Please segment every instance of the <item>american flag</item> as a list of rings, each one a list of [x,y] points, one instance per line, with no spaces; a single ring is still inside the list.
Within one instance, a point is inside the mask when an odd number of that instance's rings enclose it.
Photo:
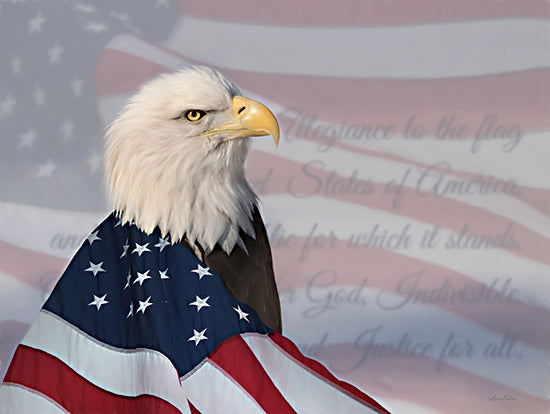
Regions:
[[[0,391],[3,412],[12,413],[33,412],[112,413],[165,412],[201,413],[244,412],[256,413],[387,412],[373,400],[352,386],[336,379],[318,363],[303,356],[292,342],[265,326],[251,307],[236,300],[225,287],[221,279],[184,246],[162,237],[159,229],[148,235],[132,224],[124,225],[112,214],[88,236],[67,268],[16,352]]]
[[[0,322],[2,371],[79,242],[108,210],[101,184],[101,134],[129,96],[153,76],[191,64],[210,64],[228,75],[247,95],[268,105],[278,117],[282,128],[281,145],[275,150],[267,140],[255,140],[246,169],[260,196],[273,247],[275,270],[283,301],[283,329],[304,353],[321,361],[338,376],[368,392],[392,411],[460,413],[465,411],[491,413],[548,412],[550,327],[548,155],[550,58],[548,36],[548,1],[370,0],[275,2],[244,0],[229,3],[192,1],[156,1],[129,6],[109,3],[33,2],[2,2],[0,112],[3,134],[1,160],[2,204]],[[64,139],[63,118],[78,116],[87,129],[73,128],[73,138]],[[81,79],[83,95],[72,98],[70,84]],[[50,64],[49,49],[55,62],[56,41],[62,48],[60,65]],[[42,110],[49,125],[33,126]],[[39,106],[40,99],[44,88],[48,106]],[[79,54],[69,59],[69,48]]]

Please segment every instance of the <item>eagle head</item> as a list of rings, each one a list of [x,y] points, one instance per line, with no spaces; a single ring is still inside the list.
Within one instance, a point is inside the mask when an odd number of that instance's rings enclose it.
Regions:
[[[185,238],[190,242],[200,244],[205,251],[211,251],[217,243],[229,254],[236,244],[246,249],[239,235],[240,229],[255,238],[251,217],[256,197],[245,177],[244,163],[252,136],[272,135],[277,145],[279,137],[279,125],[269,109],[260,103],[241,96],[238,87],[220,73],[207,67],[192,67],[170,74],[164,74],[145,85],[131,98],[108,130],[105,139],[105,163],[107,183],[115,209],[124,223],[133,221],[140,229],[149,234],[158,226],[164,236],[170,235],[171,241],[176,242]]]

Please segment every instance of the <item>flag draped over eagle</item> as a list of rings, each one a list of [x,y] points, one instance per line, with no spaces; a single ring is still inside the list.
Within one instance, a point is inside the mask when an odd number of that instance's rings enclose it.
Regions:
[[[112,213],[88,236],[70,263],[23,341],[17,349],[0,391],[3,412],[14,413],[189,413],[258,413],[387,413],[376,401],[354,387],[335,378],[321,364],[304,356],[290,340],[266,326],[251,307],[234,299],[218,275],[181,243],[173,243],[157,229],[147,235],[131,222],[125,224]]]

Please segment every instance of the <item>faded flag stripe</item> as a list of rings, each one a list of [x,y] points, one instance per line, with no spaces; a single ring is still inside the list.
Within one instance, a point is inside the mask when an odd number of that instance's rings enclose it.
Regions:
[[[169,38],[162,43],[167,47],[191,58],[226,69],[234,69],[262,73],[284,73],[297,75],[360,78],[367,77],[417,79],[459,77],[517,71],[550,66],[550,55],[531,52],[548,47],[544,35],[547,29],[547,22],[542,19],[508,19],[390,27],[306,27],[288,27],[257,24],[250,22],[238,23],[198,18],[184,15],[177,23]],[[503,53],[500,42],[504,35],[507,40],[507,51]],[[238,54],[234,53],[234,45],[247,45]],[[200,38],[200,42],[189,42],[193,38]],[[458,66],[456,62],[469,62]]]
[[[9,242],[0,240],[0,246],[3,256],[0,262],[0,273],[4,273],[14,275],[21,281],[48,291],[52,288],[67,264],[67,260],[48,254],[17,246]]]
[[[520,1],[512,3],[489,0],[482,0],[466,4],[460,0],[448,0],[444,2],[437,2],[430,0],[417,0],[413,2],[405,0],[348,0],[341,2],[335,2],[330,0],[289,2],[283,7],[276,3],[259,2],[252,0],[241,0],[230,3],[220,3],[214,7],[199,0],[181,0],[181,14],[215,20],[240,22],[249,21],[257,23],[296,26],[375,26],[404,25],[447,22],[451,21],[529,17],[539,18],[550,17],[550,8],[545,0]]]

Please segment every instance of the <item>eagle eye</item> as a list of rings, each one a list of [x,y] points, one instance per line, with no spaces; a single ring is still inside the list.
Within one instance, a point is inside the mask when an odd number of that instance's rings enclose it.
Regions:
[[[184,115],[186,119],[192,122],[195,122],[203,118],[206,114],[206,112],[202,110],[195,109],[191,109],[191,110],[186,111]]]

